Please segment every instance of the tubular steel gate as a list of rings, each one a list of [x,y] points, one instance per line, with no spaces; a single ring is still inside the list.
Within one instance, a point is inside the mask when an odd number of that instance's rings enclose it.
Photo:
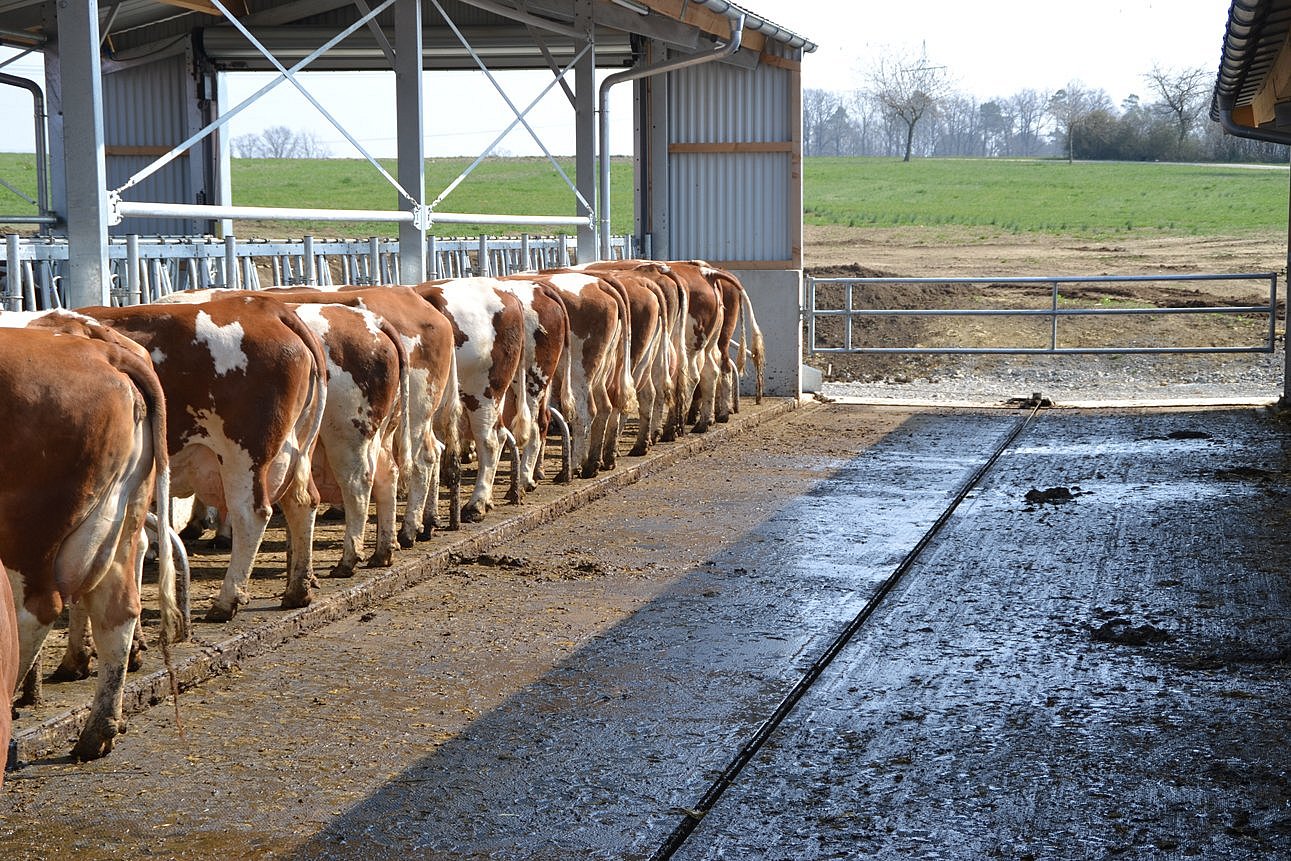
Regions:
[[[809,354],[828,353],[921,354],[1113,354],[1140,353],[1274,353],[1277,315],[1277,273],[1130,276],[923,278],[805,278],[805,310]],[[1058,321],[1078,317],[1101,317],[1143,315],[1193,315],[1198,314],[1268,315],[1263,343],[1241,346],[1060,346]],[[1048,319],[1048,346],[975,347],[971,346],[884,346],[858,343],[856,320],[883,317],[982,317],[1005,316]],[[1208,281],[1259,281],[1268,283],[1268,304],[1183,307],[1075,307],[1063,304],[1060,288],[1065,285],[1116,284],[1154,282],[1204,282]],[[981,285],[1049,285],[1047,308],[884,308],[867,306],[864,295],[869,285],[942,285],[971,287]],[[821,308],[823,287],[831,288],[831,296]],[[820,322],[826,320],[842,320],[841,334],[838,325],[827,326]]]
[[[117,305],[144,304],[173,292],[216,287],[260,288],[266,280],[271,286],[398,283],[399,241],[375,238],[364,240],[317,240],[306,235],[301,241],[239,241],[234,237],[130,237],[114,238],[109,248],[110,304]],[[461,277],[475,275],[497,275],[577,264],[576,239],[571,236],[525,237],[427,238],[427,258],[432,277]],[[6,235],[0,260],[0,309],[33,311],[66,307],[59,283],[70,254],[65,239]],[[632,236],[611,238],[611,254],[619,259],[638,255]]]

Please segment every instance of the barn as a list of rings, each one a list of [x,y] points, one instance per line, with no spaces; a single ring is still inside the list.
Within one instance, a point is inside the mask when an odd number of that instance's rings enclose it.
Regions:
[[[540,487],[529,508],[469,529],[425,555],[358,583],[328,582],[324,602],[283,613],[268,577],[245,614],[179,648],[183,675],[183,736],[167,708],[149,708],[172,690],[163,671],[131,684],[135,718],[128,741],[110,758],[74,765],[60,756],[89,680],[59,686],[66,713],[20,716],[22,751],[0,844],[13,858],[44,857],[56,842],[93,857],[452,858],[1284,858],[1290,853],[1286,689],[1291,599],[1283,501],[1291,492],[1285,420],[1273,411],[1227,404],[1050,409],[1040,402],[997,408],[864,407],[787,398],[744,410],[729,423],[574,488]],[[1253,38],[1245,6],[1234,4],[1224,56],[1228,63],[1234,30]],[[68,784],[94,793],[94,805],[65,805]],[[1251,135],[1260,131],[1257,114],[1226,103]],[[675,154],[729,155],[687,144]]]
[[[814,43],[727,0],[554,0],[537,7],[491,0],[396,0],[372,5],[331,2],[250,2],[227,6],[217,0],[132,0],[98,4],[6,3],[0,11],[0,44],[44,56],[45,80],[0,79],[31,91],[37,124],[46,117],[48,168],[37,212],[17,221],[37,224],[66,246],[66,272],[56,272],[68,308],[108,303],[111,284],[136,280],[116,263],[129,236],[234,238],[238,218],[265,216],[238,208],[230,185],[227,122],[244,105],[231,103],[221,77],[231,71],[279,71],[274,83],[290,87],[301,71],[394,70],[395,84],[390,103],[398,118],[398,169],[386,176],[391,185],[391,211],[362,213],[362,219],[399,223],[396,275],[399,283],[416,284],[428,276],[428,240],[462,222],[577,228],[577,262],[610,256],[608,197],[628,193],[634,198],[634,248],[654,259],[702,259],[740,273],[762,313],[780,320],[768,342],[770,393],[797,394],[799,345],[796,325],[802,252],[800,65]],[[567,212],[541,217],[438,211],[425,188],[423,74],[449,69],[544,71],[567,93],[576,126],[576,163]],[[608,95],[615,86],[632,88],[634,187],[612,190],[604,152],[608,147]],[[301,219],[357,217],[298,210],[283,200],[274,217]],[[5,293],[10,310],[23,304],[21,278],[9,274]],[[20,268],[25,250],[13,239],[7,260],[9,273]]]

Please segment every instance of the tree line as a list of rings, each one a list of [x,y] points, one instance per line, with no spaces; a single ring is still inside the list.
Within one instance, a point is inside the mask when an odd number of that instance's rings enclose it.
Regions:
[[[807,156],[988,157],[1049,157],[1098,160],[1237,161],[1286,162],[1288,147],[1227,135],[1208,115],[1214,74],[1200,68],[1167,69],[1155,66],[1143,75],[1145,96],[1131,95],[1116,106],[1104,90],[1084,87],[1078,80],[1055,92],[1024,88],[1011,95],[980,101],[955,89],[948,68],[931,63],[926,56],[892,53],[876,61],[864,76],[864,86],[850,92],[808,88],[803,94],[803,150]]]

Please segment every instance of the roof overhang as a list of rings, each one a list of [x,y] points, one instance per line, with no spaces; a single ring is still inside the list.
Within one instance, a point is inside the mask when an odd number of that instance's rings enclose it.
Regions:
[[[1230,8],[1217,79],[1212,98],[1211,117],[1233,135],[1276,143],[1291,144],[1291,45],[1288,41],[1291,30],[1291,0],[1234,0]]]
[[[257,71],[275,68],[222,15],[211,0],[98,0],[104,62],[129,62],[161,55],[180,45],[193,44],[217,69]],[[495,69],[546,69],[575,55],[585,38],[575,29],[578,0],[439,0],[446,14],[476,53]],[[633,37],[656,39],[688,52],[713,40],[730,38],[730,12],[743,8],[725,0],[592,0],[591,9],[598,67],[621,67],[634,62]],[[361,17],[370,4],[356,0],[220,0],[279,59],[287,61],[304,56]],[[388,45],[392,42],[393,14],[387,9],[371,27],[363,28],[309,66],[311,70],[388,70]],[[51,0],[0,0],[0,45],[38,49],[56,37],[57,18]],[[422,0],[426,69],[477,68],[473,57],[428,0]],[[744,52],[756,58],[772,45],[809,52],[817,47],[807,39],[745,9]]]

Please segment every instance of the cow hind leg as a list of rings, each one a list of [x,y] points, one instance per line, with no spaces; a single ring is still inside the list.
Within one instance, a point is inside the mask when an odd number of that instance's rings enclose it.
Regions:
[[[313,572],[312,549],[317,502],[307,485],[295,480],[278,502],[283,511],[288,540],[288,559],[287,584],[281,603],[282,609],[291,609],[308,606],[316,596],[317,580]],[[362,513],[366,521],[367,507],[365,499]],[[347,533],[350,514],[350,509],[347,503]]]
[[[50,675],[48,680],[54,682],[81,680],[90,677],[92,652],[90,639],[88,610],[85,601],[68,606],[67,646],[60,664]]]
[[[106,576],[82,599],[89,619],[97,660],[97,683],[90,714],[72,751],[73,758],[83,761],[100,758],[111,751],[116,737],[126,729],[122,713],[122,696],[128,660],[140,607],[138,592],[133,577],[130,556],[135,550],[132,542],[123,542],[118,559]]]
[[[250,601],[247,586],[256,555],[262,542],[270,517],[270,510],[257,510],[252,504],[232,506],[230,510],[230,523],[234,540],[229,563],[223,585],[206,616],[206,621],[219,622],[231,620],[236,614],[240,607]]]
[[[389,567],[393,562],[395,544],[396,494],[398,483],[398,470],[389,454],[383,450],[378,455],[376,471],[372,488],[372,496],[376,510],[376,534],[373,554],[366,563],[367,567]]]

